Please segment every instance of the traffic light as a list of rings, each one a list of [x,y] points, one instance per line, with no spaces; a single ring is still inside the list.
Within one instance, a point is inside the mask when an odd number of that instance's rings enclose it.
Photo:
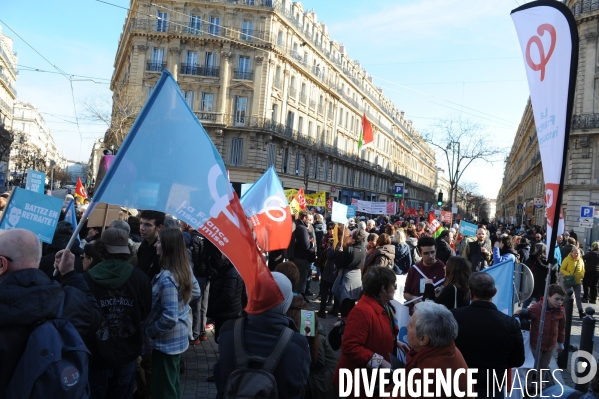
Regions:
[[[438,198],[437,205],[441,207],[443,204],[443,192],[439,192],[438,194]]]

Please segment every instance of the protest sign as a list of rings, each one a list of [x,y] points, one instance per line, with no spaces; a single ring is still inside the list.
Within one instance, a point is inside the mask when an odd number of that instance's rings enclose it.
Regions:
[[[386,205],[386,209],[385,214],[389,215],[393,215],[397,213],[396,210],[396,205],[398,205],[394,202],[387,202]]]
[[[441,211],[441,222],[450,223],[451,223],[452,219],[452,215],[451,211]]]
[[[469,236],[471,237],[476,235],[476,230],[477,232],[478,226],[475,224],[470,223],[463,221],[460,222],[459,233],[460,233],[465,236]]]
[[[33,232],[42,242],[51,243],[53,238],[55,229],[59,218],[63,202],[63,200],[50,196],[17,187],[14,191],[7,206],[0,223],[0,230],[9,230],[15,228],[22,228]]]
[[[370,202],[371,204],[371,214],[385,214],[387,208],[386,206],[386,202]]]
[[[118,220],[118,216],[120,211],[120,206],[113,205],[109,205],[105,203],[97,203],[92,211],[89,216],[87,225],[90,227],[105,227],[109,225],[112,220]]]
[[[44,193],[45,177],[45,172],[36,171],[32,169],[28,169],[27,174],[26,185],[25,189],[28,190],[43,194]]]
[[[356,206],[350,205],[349,207],[348,205],[347,218],[355,218],[356,216]]]
[[[337,202],[333,202],[332,213],[331,221],[338,223],[347,224],[347,218],[348,206]]]
[[[304,195],[306,202],[306,206],[313,207],[324,207],[326,204],[326,193],[325,191],[321,191],[313,194],[306,194]]]

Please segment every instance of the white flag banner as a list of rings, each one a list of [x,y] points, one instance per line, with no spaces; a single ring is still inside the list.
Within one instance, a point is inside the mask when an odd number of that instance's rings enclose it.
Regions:
[[[515,25],[524,60],[540,151],[546,190],[545,201],[547,208],[547,244],[551,249],[549,253],[552,258],[557,233],[552,230],[558,227],[557,220],[564,219],[560,211],[562,202],[563,180],[573,104],[578,55],[578,34],[575,20],[571,12],[563,3],[552,0],[531,1],[512,11],[511,15]]]

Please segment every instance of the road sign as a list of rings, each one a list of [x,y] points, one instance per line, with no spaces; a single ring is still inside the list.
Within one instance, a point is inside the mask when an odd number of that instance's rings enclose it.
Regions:
[[[579,225],[579,227],[586,228],[593,228],[593,224],[592,222],[590,223],[580,222]]]
[[[593,221],[593,218],[579,218],[579,222],[584,223],[588,223],[586,224],[591,223],[592,225]]]
[[[394,189],[394,193],[395,197],[402,197],[404,193],[404,184],[402,183],[395,183]]]
[[[330,189],[331,193],[335,193],[337,190],[338,189],[334,186],[330,186],[332,187]]]
[[[592,218],[594,214],[594,206],[581,206],[580,213],[580,217],[583,218]]]
[[[518,203],[520,204],[517,204],[517,209],[523,209],[524,205],[522,203]]]
[[[543,199],[541,198],[534,198],[534,208],[542,208],[543,206]]]

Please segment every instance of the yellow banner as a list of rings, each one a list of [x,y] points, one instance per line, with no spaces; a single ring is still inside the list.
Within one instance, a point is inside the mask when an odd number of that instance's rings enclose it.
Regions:
[[[321,207],[325,207],[326,205],[326,191],[322,191],[314,194],[305,194],[306,204],[308,206]]]
[[[289,190],[284,190],[284,195],[285,195],[290,205],[298,191],[297,189],[287,189]]]

